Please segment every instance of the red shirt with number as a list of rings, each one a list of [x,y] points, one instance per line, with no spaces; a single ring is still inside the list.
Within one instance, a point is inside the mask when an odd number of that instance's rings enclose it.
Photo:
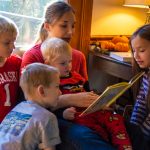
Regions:
[[[1,68],[0,66],[0,122],[1,122],[8,112],[16,105],[17,101],[17,96],[19,85],[19,78],[21,62],[21,58],[15,55],[10,55],[12,56],[8,57],[5,63]]]

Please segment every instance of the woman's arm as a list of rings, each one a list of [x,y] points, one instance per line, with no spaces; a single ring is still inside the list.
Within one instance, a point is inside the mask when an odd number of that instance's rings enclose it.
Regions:
[[[70,94],[61,95],[59,98],[57,109],[60,108],[73,106],[78,107],[87,107],[95,100],[96,100],[99,95],[98,95],[93,92],[80,92],[82,93]]]

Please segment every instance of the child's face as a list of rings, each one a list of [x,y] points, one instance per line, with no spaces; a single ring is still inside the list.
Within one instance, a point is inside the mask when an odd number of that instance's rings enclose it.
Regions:
[[[59,72],[60,72],[60,76],[63,77],[64,77],[68,76],[72,68],[72,55],[70,54],[71,55],[67,54],[60,54],[62,55],[58,55],[51,63],[51,65],[57,68],[58,68]]]
[[[43,101],[43,106],[47,107],[47,108],[51,107],[55,107],[57,105],[59,96],[61,95],[61,92],[59,88],[60,81],[59,76],[59,74],[54,74],[53,76],[53,80],[51,81],[53,81],[50,85],[49,87],[45,87],[44,90],[44,95],[43,99],[42,103]]]
[[[3,35],[0,35],[0,57],[5,57],[5,58],[10,56],[10,55],[15,47],[16,36],[18,35],[14,34],[6,32],[7,33],[3,33]]]
[[[50,38],[51,37],[57,37],[62,39],[66,41],[66,42],[70,42],[75,31],[75,15],[70,11],[71,12],[66,12],[61,18],[52,25],[49,24],[49,28],[48,29]]]
[[[150,66],[150,41],[144,39],[138,36],[136,36],[131,42],[131,43],[133,50],[133,55],[140,68],[149,68]]]

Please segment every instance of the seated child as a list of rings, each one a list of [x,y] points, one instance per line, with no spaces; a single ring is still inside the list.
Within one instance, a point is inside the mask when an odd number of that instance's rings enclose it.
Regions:
[[[55,145],[60,143],[59,133],[57,121],[56,116],[45,108],[56,107],[58,99],[61,93],[59,89],[59,73],[57,69],[53,67],[46,65],[38,63],[34,63],[29,65],[23,70],[20,81],[20,85],[24,93],[25,97],[28,101],[24,101],[19,104],[8,113],[0,125],[0,150],[36,150],[40,149],[45,150],[55,150]]]
[[[66,109],[63,113],[64,120],[65,119],[66,119],[74,121],[75,123],[79,123],[80,125],[84,125],[96,131],[104,140],[109,141],[119,150],[131,150],[132,148],[127,132],[125,127],[123,118],[119,115],[117,114],[113,114],[112,112],[104,110],[95,112],[82,117],[78,117],[80,113],[76,111],[77,109],[73,107],[71,107]],[[43,57],[44,57],[46,63],[59,69],[60,73],[60,88],[62,92],[62,94],[74,93],[83,92],[85,91],[84,86],[85,80],[79,74],[75,72],[71,72],[72,62],[72,58],[71,47],[64,41],[60,39],[56,38],[51,38],[42,43],[41,48]]]
[[[14,55],[12,55],[12,52],[15,47],[15,43],[18,31],[17,27],[13,21],[5,17],[1,16],[0,17],[0,122],[1,122],[8,112],[16,105],[17,101],[18,92],[19,86],[19,76],[20,72],[21,58],[18,57]]]

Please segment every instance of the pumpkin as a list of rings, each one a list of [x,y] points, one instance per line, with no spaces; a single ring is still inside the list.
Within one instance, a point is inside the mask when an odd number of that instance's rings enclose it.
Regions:
[[[129,45],[130,44],[126,43],[118,42],[115,46],[115,48],[114,46],[115,51],[122,52],[128,52],[130,50]]]
[[[112,41],[115,45],[116,44],[119,42],[125,43],[129,43],[129,39],[125,36],[116,36],[114,37],[113,37]]]
[[[113,45],[115,44],[110,41],[102,41],[100,42],[101,48],[102,49],[114,50],[115,45]]]

